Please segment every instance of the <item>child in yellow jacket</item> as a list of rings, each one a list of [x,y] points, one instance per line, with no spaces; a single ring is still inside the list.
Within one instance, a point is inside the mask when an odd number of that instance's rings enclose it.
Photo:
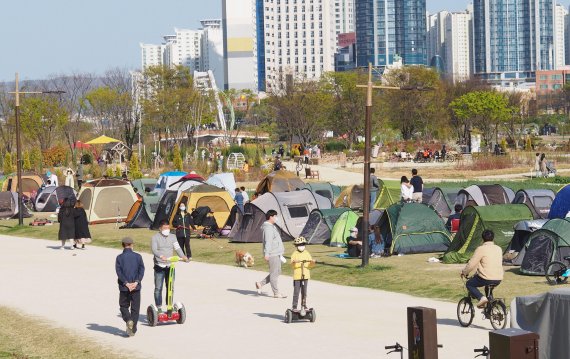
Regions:
[[[307,241],[304,237],[299,237],[294,240],[293,244],[295,245],[296,249],[291,256],[291,264],[293,268],[294,289],[292,309],[296,310],[298,304],[299,294],[301,291],[301,304],[302,308],[307,309],[306,302],[308,281],[310,278],[310,269],[314,266],[315,262],[312,258],[310,254],[305,248]]]

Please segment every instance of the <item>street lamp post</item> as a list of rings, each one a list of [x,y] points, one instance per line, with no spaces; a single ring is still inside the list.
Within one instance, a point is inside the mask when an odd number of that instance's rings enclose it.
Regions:
[[[44,93],[61,94],[65,93],[65,91],[19,91],[19,76],[17,72],[15,75],[15,92],[8,92],[15,95],[15,113],[16,131],[17,163],[17,181],[18,203],[18,223],[21,227],[23,224],[23,204],[22,181],[22,167],[21,144],[21,129],[19,115],[19,105],[20,107],[19,98],[20,94],[40,94]]]

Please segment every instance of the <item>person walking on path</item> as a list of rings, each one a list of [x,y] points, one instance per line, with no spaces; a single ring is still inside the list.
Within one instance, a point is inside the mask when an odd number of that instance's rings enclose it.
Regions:
[[[241,213],[244,213],[244,206],[245,200],[240,188],[236,188],[235,191],[234,201],[236,204]]]
[[[176,230],[176,237],[179,245],[182,249],[185,255],[190,259],[192,258],[192,254],[191,250],[190,243],[191,230],[196,230],[193,220],[191,216],[187,211],[185,203],[180,203],[178,210],[173,220],[173,226]]]
[[[540,156],[540,169],[543,177],[547,177],[548,175],[547,163],[546,162],[545,155],[543,152]]]
[[[61,207],[58,214],[58,221],[60,225],[58,233],[58,238],[61,242],[60,249],[64,249],[65,245],[68,240],[73,244],[75,237],[75,226],[74,211],[74,207],[70,199],[65,198]],[[73,245],[70,249],[74,249]]]
[[[477,269],[476,274],[466,282],[466,288],[472,296],[479,300],[477,307],[482,308],[488,303],[488,299],[479,291],[478,287],[493,285],[497,286],[501,283],[504,273],[502,265],[502,249],[494,243],[494,232],[490,230],[485,230],[482,234],[483,244],[476,249],[473,255],[461,273],[461,277],[466,277],[475,269]]]
[[[141,290],[141,283],[144,276],[145,269],[143,260],[141,255],[133,251],[133,240],[126,236],[122,241],[123,252],[116,258],[115,266],[119,290],[119,303],[121,315],[126,324],[126,332],[129,337],[134,336],[137,331],[137,325],[139,317],[141,298],[140,294]]]
[[[274,210],[269,210],[266,215],[266,221],[262,224],[263,238],[263,246],[264,258],[269,264],[269,273],[262,281],[254,283],[258,294],[261,294],[261,288],[268,283],[270,283],[275,298],[285,298],[287,297],[278,291],[278,279],[281,272],[282,261],[286,259],[283,257],[284,249],[283,243],[278,229],[275,224],[278,222],[277,212]]]
[[[162,291],[164,283],[168,283],[170,266],[170,262],[168,262],[168,257],[172,256],[173,249],[183,261],[187,262],[188,258],[184,254],[179,244],[175,235],[170,233],[170,226],[168,220],[162,220],[159,224],[159,232],[154,235],[151,239],[151,249],[154,256],[153,260],[154,266],[154,300],[158,311],[162,313]]]
[[[410,183],[413,187],[412,201],[417,203],[421,203],[423,199],[423,181],[422,177],[418,176],[418,173],[417,169],[412,169],[412,177],[410,181]]]
[[[296,249],[291,256],[291,265],[293,269],[293,282],[294,290],[292,304],[292,310],[297,310],[299,295],[301,293],[301,307],[306,310],[307,308],[306,302],[307,298],[307,291],[308,281],[310,278],[310,270],[316,263],[310,254],[305,248],[307,241],[304,237],[297,237],[293,243]]]
[[[240,189],[240,191],[244,199],[244,203],[246,203],[250,202],[249,196],[244,186],[241,186]]]
[[[378,195],[379,189],[379,183],[378,179],[375,174],[375,168],[370,168],[370,209],[373,209],[374,207],[375,202]]]
[[[81,201],[77,199],[74,210],[75,233],[74,240],[75,238],[75,243],[73,247],[77,249],[77,245],[81,244],[81,249],[85,249],[85,244],[91,242],[91,236],[89,228],[89,224],[87,218],[86,212]]]

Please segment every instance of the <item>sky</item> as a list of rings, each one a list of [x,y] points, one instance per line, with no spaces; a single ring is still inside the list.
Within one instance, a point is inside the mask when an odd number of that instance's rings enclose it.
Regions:
[[[99,0],[95,1],[75,0],[22,0],[18,1],[3,1],[0,19],[0,81],[12,81],[17,71],[21,79],[42,79],[51,75],[89,72],[101,75],[105,70],[117,67],[131,69],[140,68],[140,50],[139,43],[162,43],[162,35],[171,34],[175,28],[199,28],[199,19],[221,18],[221,0]],[[459,11],[466,9],[468,0],[427,0],[427,10],[432,13],[442,10]]]

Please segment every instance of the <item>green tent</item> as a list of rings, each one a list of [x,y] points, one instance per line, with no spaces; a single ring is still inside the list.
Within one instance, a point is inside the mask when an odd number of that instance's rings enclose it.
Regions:
[[[331,209],[313,209],[310,214],[306,224],[301,233],[300,236],[306,238],[309,244],[325,244],[330,240],[333,227],[340,217],[344,212],[351,211],[347,208],[333,208]]]
[[[314,193],[318,194],[331,200],[330,202],[334,204],[339,195],[341,191],[340,187],[326,182],[310,182],[305,184],[304,188],[308,189]]]
[[[379,189],[378,196],[374,204],[374,208],[382,209],[386,209],[387,208],[391,205],[397,202],[399,202],[399,199],[395,200],[390,193],[390,192],[384,181],[380,179],[378,179],[379,185]]]
[[[390,252],[406,254],[413,253],[419,253],[442,252],[447,250],[451,240],[450,234],[445,227],[443,222],[434,209],[423,204],[417,203],[399,203],[389,206],[380,218],[377,224],[380,228],[382,236],[390,247]]]
[[[478,206],[469,206],[462,211],[459,229],[448,250],[443,257],[443,263],[466,263],[470,258],[477,247],[482,244],[481,236],[483,231],[488,229],[493,231],[495,235],[495,243],[505,250],[509,244],[514,234],[514,225],[519,222],[525,220],[532,220],[533,216],[529,207],[524,204],[504,204],[500,205]]]
[[[131,181],[132,186],[137,189],[137,193],[143,197],[145,208],[150,219],[153,220],[157,209],[160,198],[157,192],[153,191],[157,183],[157,179],[145,178],[140,179],[136,179]]]
[[[351,210],[349,210],[341,214],[332,229],[331,234],[330,246],[335,247],[344,247],[347,245],[346,240],[350,233],[350,228],[355,227],[357,223],[358,219],[358,214]]]
[[[558,219],[559,218],[550,220],[539,229],[531,233],[525,245],[519,254],[523,256],[520,271],[522,274],[533,275],[545,275],[545,267],[552,261],[558,261],[565,262],[564,257],[570,255],[570,218]]]

